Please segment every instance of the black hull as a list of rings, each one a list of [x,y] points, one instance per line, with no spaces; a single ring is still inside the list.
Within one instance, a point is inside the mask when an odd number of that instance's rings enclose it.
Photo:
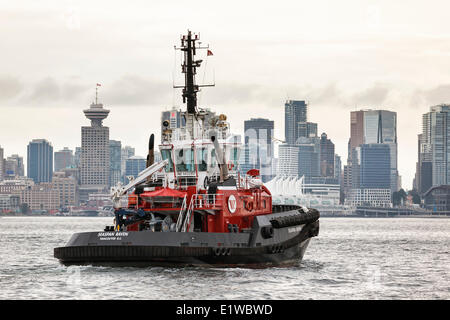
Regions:
[[[179,267],[192,266],[215,267],[252,267],[256,268],[274,266],[289,266],[297,264],[302,260],[311,238],[318,234],[319,226],[319,221],[315,220],[299,225],[291,225],[274,229],[273,236],[266,238],[261,235],[264,222],[264,218],[255,225],[253,232],[241,233],[224,233],[172,232],[145,232],[99,233],[95,232],[75,234],[66,246],[54,249],[54,256],[66,265],[140,266],[174,266]]]
[[[311,239],[307,239],[297,246],[286,249],[278,253],[251,253],[243,255],[236,255],[235,250],[231,250],[230,255],[226,256],[204,255],[199,256],[187,255],[174,257],[168,256],[153,256],[149,253],[156,251],[164,252],[168,248],[148,247],[135,248],[131,247],[80,247],[76,249],[81,253],[80,259],[61,259],[61,263],[65,265],[84,265],[107,266],[126,266],[143,267],[152,266],[175,267],[188,267],[192,266],[213,267],[238,267],[257,268],[273,266],[291,266],[299,263],[302,259],[310,240]],[[105,251],[105,255],[98,254]]]

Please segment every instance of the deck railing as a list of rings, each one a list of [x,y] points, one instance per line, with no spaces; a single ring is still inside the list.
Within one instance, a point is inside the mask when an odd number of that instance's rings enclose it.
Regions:
[[[224,195],[222,194],[193,194],[191,200],[193,204],[194,209],[220,209],[222,206],[222,199]]]

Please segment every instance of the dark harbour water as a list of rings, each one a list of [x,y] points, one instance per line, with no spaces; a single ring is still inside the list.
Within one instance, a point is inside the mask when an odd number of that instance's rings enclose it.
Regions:
[[[111,224],[112,218],[72,217],[1,217],[0,222],[0,299],[450,299],[450,219],[442,218],[321,218],[320,235],[311,240],[303,261],[294,267],[258,269],[230,268],[163,268],[159,267],[137,268],[122,268],[81,266],[64,267],[53,256],[53,248],[64,245],[74,232],[103,230],[104,225]]]

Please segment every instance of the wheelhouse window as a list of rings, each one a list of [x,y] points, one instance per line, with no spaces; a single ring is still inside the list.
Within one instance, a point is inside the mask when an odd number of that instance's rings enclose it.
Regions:
[[[171,149],[162,149],[161,152],[161,156],[163,160],[169,159],[169,163],[165,166],[165,171],[168,172],[173,172],[174,170],[173,162],[172,157]]]
[[[198,148],[197,151],[197,159],[198,171],[205,171],[207,170],[208,156],[208,151],[206,147],[202,148]]]
[[[194,151],[190,148],[184,148],[186,149],[181,149],[175,150],[175,152],[176,168],[177,172],[195,172],[194,155]]]

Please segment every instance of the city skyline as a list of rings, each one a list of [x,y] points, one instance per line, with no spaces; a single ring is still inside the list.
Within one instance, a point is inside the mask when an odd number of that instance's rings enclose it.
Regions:
[[[318,134],[325,132],[334,142],[342,163],[346,163],[351,111],[370,108],[398,112],[398,167],[404,189],[411,189],[416,167],[417,133],[421,133],[421,115],[428,112],[430,106],[450,102],[449,77],[441,71],[447,69],[447,27],[443,7],[447,3],[437,0],[435,7],[427,3],[417,4],[404,13],[400,4],[369,1],[350,1],[352,6],[344,7],[329,1],[306,4],[286,3],[276,7],[263,3],[256,8],[250,4],[239,4],[239,12],[223,7],[227,21],[209,14],[206,3],[191,11],[192,25],[186,25],[183,19],[177,20],[186,8],[163,4],[139,4],[127,10],[121,10],[113,4],[80,2],[76,4],[46,1],[38,5],[31,2],[25,7],[15,3],[6,3],[2,19],[6,27],[0,33],[5,40],[5,49],[0,75],[0,105],[3,119],[20,119],[20,121],[3,121],[0,131],[5,155],[19,154],[27,162],[25,145],[33,138],[47,138],[57,151],[66,146],[73,150],[80,145],[79,127],[86,123],[81,111],[95,99],[95,83],[103,83],[98,97],[112,112],[104,124],[111,128],[110,138],[136,148],[136,155],[145,155],[149,134],[155,133],[158,141],[160,111],[170,110],[173,105],[183,108],[180,91],[172,89],[172,74],[179,72],[173,50],[177,36],[188,28],[201,33],[215,55],[208,58],[207,73],[198,75],[199,81],[209,82],[214,69],[216,88],[204,88],[199,99],[201,105],[227,114],[233,132],[243,132],[244,121],[253,117],[264,117],[275,121],[275,138],[284,139],[284,102],[290,98],[309,102],[309,120],[318,124]],[[257,14],[258,18],[249,27],[248,16]],[[231,16],[235,25],[222,28]],[[101,11],[106,5],[109,9],[107,14]],[[34,59],[29,59],[30,50],[34,53]]]

